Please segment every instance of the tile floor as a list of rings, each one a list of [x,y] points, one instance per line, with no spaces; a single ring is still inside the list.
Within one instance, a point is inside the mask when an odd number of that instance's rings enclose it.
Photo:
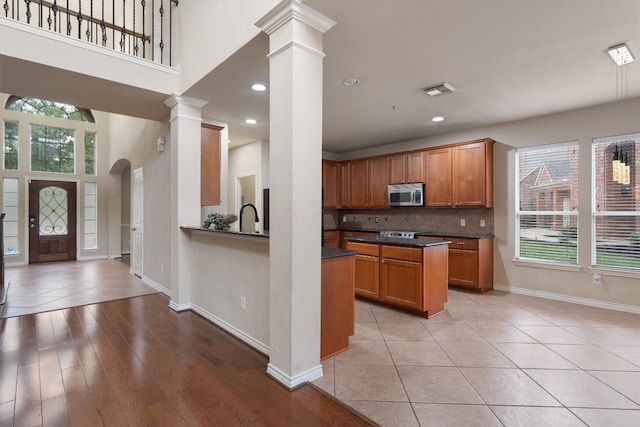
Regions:
[[[640,315],[620,312],[495,291],[480,295],[451,290],[445,312],[428,320],[412,315],[356,300],[356,331],[349,350],[323,362],[324,376],[313,383],[382,426],[633,426],[640,427]]]
[[[6,302],[0,309],[0,317],[11,317],[42,312],[155,293],[159,291],[144,283],[140,278],[129,273],[128,258],[123,258],[124,262],[115,259],[69,262],[57,262],[33,264],[27,266],[9,267],[5,268],[5,283],[9,283],[9,287]]]

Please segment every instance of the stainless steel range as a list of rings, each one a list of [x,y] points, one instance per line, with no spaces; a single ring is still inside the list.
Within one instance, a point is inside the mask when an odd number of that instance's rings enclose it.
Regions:
[[[415,238],[415,232],[407,231],[381,231],[380,234],[381,237],[387,237],[406,238],[411,239]]]

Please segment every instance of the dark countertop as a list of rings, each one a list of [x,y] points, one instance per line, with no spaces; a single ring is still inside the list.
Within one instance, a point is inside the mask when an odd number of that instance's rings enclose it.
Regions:
[[[332,248],[322,247],[322,260],[341,257],[348,256],[357,255],[356,251],[338,249]]]
[[[269,232],[241,232],[229,230],[224,230],[206,229],[196,226],[181,226],[180,228],[184,230],[197,231],[205,232],[210,233],[218,233],[227,235],[244,236],[248,237],[265,238],[269,237]]]
[[[477,234],[455,233],[449,233],[430,231],[416,231],[416,236],[433,237],[449,237],[468,238],[472,239],[491,238],[495,236],[491,234]],[[326,229],[323,231],[355,231],[375,233],[380,233],[381,230],[370,229],[360,228],[341,228],[339,229]],[[412,230],[405,230],[408,231],[414,231]]]
[[[345,239],[346,241],[375,244],[381,244],[393,246],[416,247],[420,248],[448,244],[451,242],[441,240],[423,239],[415,239],[391,237],[371,236],[363,236],[361,237],[350,237]]]

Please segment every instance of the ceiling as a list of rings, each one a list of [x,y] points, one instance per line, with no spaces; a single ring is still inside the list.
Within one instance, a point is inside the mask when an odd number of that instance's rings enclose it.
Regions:
[[[617,89],[624,89],[624,98],[640,97],[640,1],[562,0],[515,1],[511,0],[302,0],[338,23],[324,35],[323,150],[338,153],[468,129],[615,101],[623,97]],[[268,84],[268,36],[260,34],[184,94],[210,100],[203,110],[203,116],[229,123],[229,138],[231,147],[269,138],[268,92],[254,92],[249,88],[254,81]],[[626,42],[637,60],[621,72],[606,53],[607,47]],[[451,83],[458,91],[431,98],[421,88],[445,82]],[[358,78],[362,82],[353,88],[342,85],[345,78]],[[445,117],[444,122],[434,123],[430,119],[437,115]],[[256,125],[244,124],[246,118],[257,119]]]

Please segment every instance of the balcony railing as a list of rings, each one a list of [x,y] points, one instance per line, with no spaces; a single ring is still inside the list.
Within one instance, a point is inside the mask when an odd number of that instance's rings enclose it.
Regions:
[[[173,59],[173,12],[178,4],[178,0],[57,0],[50,1],[40,0],[4,0],[2,7],[5,18],[18,21],[50,31],[127,54],[171,66]]]

